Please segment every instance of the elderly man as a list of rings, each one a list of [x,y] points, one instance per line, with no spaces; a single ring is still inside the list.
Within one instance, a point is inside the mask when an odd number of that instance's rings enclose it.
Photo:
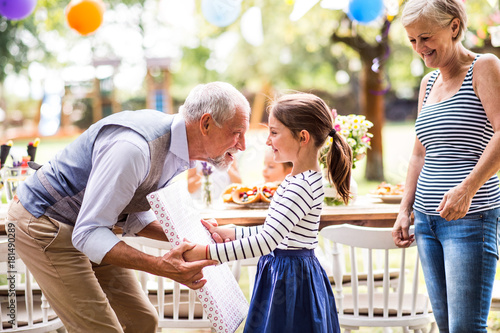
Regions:
[[[196,86],[187,98],[178,115],[168,115],[154,110],[126,111],[112,115],[96,123],[22,184],[9,209],[8,219],[16,223],[16,250],[31,271],[51,305],[69,332],[155,332],[158,320],[155,310],[142,291],[133,270],[140,270],[173,279],[194,289],[202,287],[204,282],[201,268],[216,263],[210,260],[188,263],[183,260],[183,253],[193,247],[186,242],[162,257],[156,257],[136,250],[117,238],[112,229],[115,225],[123,228],[125,235],[138,235],[161,240],[167,240],[146,199],[147,194],[165,186],[178,174],[194,166],[195,160],[207,161],[220,168],[229,168],[235,153],[246,148],[244,135],[249,126],[250,103],[230,84],[219,82]]]

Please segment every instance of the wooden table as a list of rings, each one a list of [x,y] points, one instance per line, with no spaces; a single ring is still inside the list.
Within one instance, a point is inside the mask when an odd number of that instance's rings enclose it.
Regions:
[[[374,227],[392,227],[396,219],[399,209],[399,204],[390,204],[381,202],[379,199],[372,199],[368,197],[359,197],[353,205],[345,206],[324,206],[322,211],[320,223],[320,229],[329,225],[334,225],[347,223],[361,226]],[[250,226],[263,224],[267,213],[267,209],[246,209],[235,204],[231,205],[227,205],[221,209],[204,210],[201,214],[203,218],[214,218],[218,221],[219,225],[235,224],[241,226]]]
[[[399,208],[399,204],[390,204],[384,203],[377,199],[372,199],[368,197],[359,197],[356,202],[348,206],[324,206],[322,212],[320,223],[320,229],[329,225],[335,225],[347,223],[361,226],[374,227],[392,227],[396,219]],[[219,225],[224,225],[233,224],[241,226],[251,226],[263,224],[267,214],[267,209],[246,209],[242,206],[234,204],[223,206],[219,209],[205,210],[201,212],[202,218],[214,218],[218,221]],[[4,223],[0,223],[0,235],[6,235]]]

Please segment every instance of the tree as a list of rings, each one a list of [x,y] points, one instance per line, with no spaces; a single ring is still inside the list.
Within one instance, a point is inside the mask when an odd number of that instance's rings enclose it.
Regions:
[[[371,142],[371,149],[367,155],[367,163],[365,175],[368,180],[384,181],[384,176],[383,165],[382,130],[385,120],[384,112],[385,108],[384,95],[386,91],[384,65],[389,53],[389,41],[388,34],[391,22],[386,18],[380,30],[379,38],[376,39],[377,42],[372,44],[367,42],[360,34],[353,34],[353,22],[350,20],[350,35],[341,35],[338,29],[333,32],[331,36],[332,43],[340,42],[347,45],[358,53],[362,63],[360,102],[363,113],[374,125],[371,131],[373,135]]]

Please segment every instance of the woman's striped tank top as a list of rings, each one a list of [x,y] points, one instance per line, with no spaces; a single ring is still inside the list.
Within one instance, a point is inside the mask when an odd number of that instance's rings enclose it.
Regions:
[[[477,55],[470,67],[459,91],[451,98],[435,104],[426,105],[426,101],[434,83],[440,74],[439,69],[433,72],[428,82],[422,108],[416,122],[415,129],[418,138],[426,149],[425,162],[418,180],[414,206],[415,210],[431,215],[440,215],[436,211],[445,193],[457,185],[471,173],[494,133],[480,100],[476,95],[472,87],[474,65],[480,55]],[[474,197],[468,213],[473,213],[500,207],[500,197],[499,178],[495,175],[488,180],[478,191]]]

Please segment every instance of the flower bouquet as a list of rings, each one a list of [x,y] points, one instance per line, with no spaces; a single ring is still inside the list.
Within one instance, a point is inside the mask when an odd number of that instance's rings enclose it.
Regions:
[[[332,112],[334,123],[334,127],[337,132],[344,137],[346,141],[351,148],[353,153],[353,163],[352,168],[354,169],[357,161],[363,159],[366,154],[367,150],[371,148],[370,142],[373,135],[367,131],[373,126],[373,123],[365,118],[365,116],[352,114],[346,116],[338,115],[335,109]],[[327,179],[324,172],[325,201],[328,205],[340,205],[344,203],[337,196],[336,191],[326,179]],[[319,163],[323,170],[326,170],[327,161],[326,163],[327,154],[332,143],[333,138],[329,137],[326,141],[324,146],[320,152]],[[351,184],[351,192],[353,192],[353,184]],[[353,183],[353,179],[351,177],[351,183]]]
[[[355,168],[355,163],[360,160],[363,159],[366,154],[367,150],[371,148],[370,142],[373,135],[367,131],[373,126],[373,123],[365,118],[365,116],[352,114],[345,116],[337,115],[336,110],[332,110],[334,121],[334,129],[345,138],[353,153],[353,168]],[[320,153],[320,165],[324,168],[326,168],[326,156],[333,139],[329,137],[326,142]]]

